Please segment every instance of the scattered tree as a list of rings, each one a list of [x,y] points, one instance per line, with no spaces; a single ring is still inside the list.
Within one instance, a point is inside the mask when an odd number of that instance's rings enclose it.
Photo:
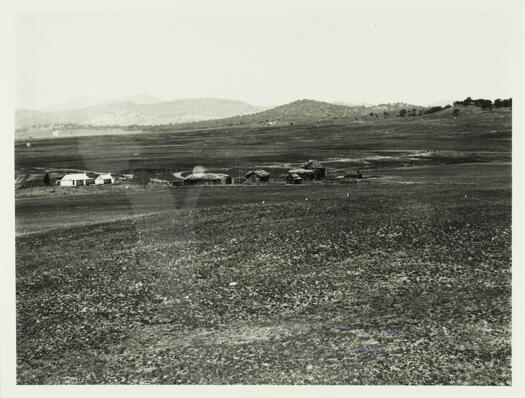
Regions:
[[[489,99],[477,99],[473,100],[471,97],[467,97],[464,101],[456,101],[454,102],[454,106],[475,106],[479,107],[483,110],[491,109],[493,108],[493,104],[491,100]],[[494,106],[499,107],[498,105],[501,105],[501,101],[497,100],[498,104],[494,103]]]
[[[494,107],[497,108],[508,107],[512,107],[512,100],[510,97],[509,99],[505,99],[501,100],[502,99],[496,99],[494,102]]]
[[[46,173],[43,179],[43,181],[46,186],[50,185],[50,178],[49,173]]]
[[[436,106],[428,108],[423,111],[423,114],[429,114],[441,111],[444,109],[440,106]]]

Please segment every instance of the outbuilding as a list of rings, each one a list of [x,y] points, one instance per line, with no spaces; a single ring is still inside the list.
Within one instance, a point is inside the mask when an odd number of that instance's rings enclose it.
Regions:
[[[82,186],[94,184],[95,182],[94,178],[90,177],[85,173],[77,173],[67,174],[61,179],[56,181],[56,184],[60,186]]]
[[[109,173],[105,173],[107,174],[100,174],[95,180],[95,184],[99,185],[100,184],[113,184],[115,181],[114,177]]]

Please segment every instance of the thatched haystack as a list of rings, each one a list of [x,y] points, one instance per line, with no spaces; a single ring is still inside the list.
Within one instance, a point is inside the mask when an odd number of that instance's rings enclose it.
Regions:
[[[326,168],[322,166],[323,165],[319,162],[315,160],[309,160],[303,164],[301,168],[314,171],[315,179],[321,179],[325,177],[326,173]]]
[[[267,183],[269,182],[270,174],[264,170],[254,170],[249,172],[245,175],[246,181],[251,182],[258,183],[256,184],[263,183]]]

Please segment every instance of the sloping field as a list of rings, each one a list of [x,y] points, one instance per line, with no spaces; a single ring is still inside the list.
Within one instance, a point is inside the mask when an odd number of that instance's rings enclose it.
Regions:
[[[103,208],[101,222],[119,214],[134,215],[138,200],[104,194],[76,196],[57,205],[52,198],[24,198],[17,201],[17,221],[32,234],[16,237],[17,283],[17,379],[20,384],[88,383],[333,384],[442,384],[507,385],[511,383],[511,181],[509,164],[490,163],[417,168],[389,172],[388,179],[377,183],[333,186],[205,188],[199,191],[172,190],[158,191],[174,208],[162,207],[162,213],[79,227],[67,222],[61,228],[39,232],[33,217],[70,217]]]
[[[36,167],[110,171],[114,173],[144,169],[171,170],[175,171],[190,170],[197,165],[212,169],[240,167],[244,168],[275,163],[296,163],[311,159],[350,158],[362,157],[359,152],[373,152],[365,156],[386,155],[377,151],[414,151],[437,150],[444,151],[493,152],[509,154],[512,148],[511,113],[507,109],[461,116],[455,119],[449,114],[429,117],[382,119],[357,123],[347,122],[266,128],[258,127],[245,127],[195,131],[167,131],[160,133],[64,138],[32,141],[29,147],[25,141],[16,141],[15,146],[15,169],[22,170]]]

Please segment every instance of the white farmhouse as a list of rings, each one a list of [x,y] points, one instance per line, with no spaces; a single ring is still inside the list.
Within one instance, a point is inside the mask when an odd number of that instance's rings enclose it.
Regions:
[[[56,181],[57,185],[64,186],[80,186],[94,184],[95,180],[89,176],[85,173],[79,173],[67,174],[61,179]]]
[[[95,180],[95,184],[99,185],[100,184],[113,184],[115,181],[114,177],[109,173],[105,173],[107,174],[100,174]]]

